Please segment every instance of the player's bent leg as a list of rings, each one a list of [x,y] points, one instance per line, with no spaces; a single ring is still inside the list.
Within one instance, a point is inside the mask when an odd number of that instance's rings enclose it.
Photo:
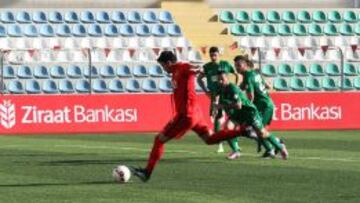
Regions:
[[[227,140],[227,141],[232,151],[231,152],[227,157],[227,159],[232,160],[234,160],[240,157],[241,156],[240,152],[241,150],[238,143],[238,139],[237,137],[229,140]],[[233,123],[228,119],[225,124],[226,128],[230,130],[235,128],[235,124]]]

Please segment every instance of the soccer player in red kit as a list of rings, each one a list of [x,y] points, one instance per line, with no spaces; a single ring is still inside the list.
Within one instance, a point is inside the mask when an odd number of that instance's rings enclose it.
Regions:
[[[138,177],[144,182],[148,181],[156,164],[160,160],[164,150],[164,144],[173,139],[182,137],[187,131],[192,130],[197,134],[208,144],[215,144],[223,140],[232,138],[242,133],[242,129],[227,131],[221,131],[210,137],[212,133],[205,120],[204,120],[201,108],[197,101],[197,97],[195,89],[195,77],[199,70],[199,68],[188,63],[181,62],[177,62],[177,59],[174,53],[170,51],[163,51],[160,55],[157,61],[163,67],[165,71],[172,74],[172,82],[174,91],[173,96],[174,97],[176,114],[174,117],[155,138],[152,150],[149,157],[147,167],[145,168],[135,168],[131,167],[133,174]]]

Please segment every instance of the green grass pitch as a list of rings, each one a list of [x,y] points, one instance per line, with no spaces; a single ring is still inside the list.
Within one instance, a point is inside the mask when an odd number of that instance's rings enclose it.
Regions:
[[[111,174],[113,168],[120,164],[136,166],[145,166],[154,135],[82,135],[66,136],[62,135],[16,136],[0,136],[0,203],[6,203],[17,202],[21,203],[28,202],[40,203],[59,202],[82,202],[87,203],[118,202],[141,202],[174,203],[194,202],[198,203],[229,202],[233,203],[242,202],[335,202],[360,202],[360,131],[300,131],[296,132],[276,132],[280,137],[285,138],[290,154],[290,160],[284,161],[279,159],[271,160],[265,160],[258,158],[260,154],[255,153],[256,145],[253,141],[242,138],[240,142],[244,156],[235,161],[229,161],[225,159],[225,154],[215,154],[216,146],[206,146],[193,134],[188,134],[185,138],[171,142],[166,145],[166,151],[163,159],[156,169],[150,182],[143,184],[133,176],[130,183],[121,185],[113,182]]]

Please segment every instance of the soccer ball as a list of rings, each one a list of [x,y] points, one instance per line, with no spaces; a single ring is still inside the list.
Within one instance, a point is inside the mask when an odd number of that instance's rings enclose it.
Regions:
[[[130,170],[127,166],[123,165],[120,165],[114,168],[112,173],[113,177],[114,178],[116,182],[121,183],[126,183],[130,180],[131,174]]]

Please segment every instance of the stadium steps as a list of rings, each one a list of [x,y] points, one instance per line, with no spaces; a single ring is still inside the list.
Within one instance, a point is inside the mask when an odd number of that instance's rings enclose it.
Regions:
[[[181,27],[183,31],[185,36],[192,42],[193,46],[201,48],[202,47],[208,47],[212,45],[218,46],[223,48],[223,58],[227,60],[232,60],[234,56],[239,54],[243,54],[246,52],[244,50],[236,51],[231,50],[230,47],[235,41],[235,38],[229,35],[222,33],[225,28],[223,24],[215,19],[215,22],[212,18],[216,17],[215,12],[204,2],[200,1],[194,2],[168,1],[164,1],[161,5],[163,9],[170,11],[173,15],[176,21]],[[208,59],[207,53],[203,58]]]

